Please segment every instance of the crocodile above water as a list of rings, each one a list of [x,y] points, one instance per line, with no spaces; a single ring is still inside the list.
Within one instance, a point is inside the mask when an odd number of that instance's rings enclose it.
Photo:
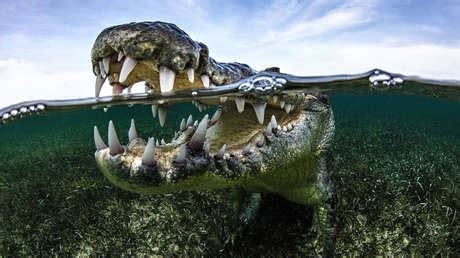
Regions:
[[[154,137],[143,138],[137,133],[134,119],[129,130],[129,141],[124,146],[119,141],[114,123],[109,121],[107,145],[98,132],[98,128],[94,126],[95,156],[98,167],[110,182],[123,189],[142,194],[166,193],[190,190],[195,191],[226,188],[245,193],[237,206],[237,224],[246,225],[253,219],[263,193],[277,194],[293,202],[314,207],[319,246],[328,246],[326,255],[332,253],[335,236],[335,199],[334,190],[326,165],[325,156],[334,134],[334,116],[325,93],[337,90],[355,91],[351,85],[343,84],[339,87],[334,83],[354,79],[369,79],[373,88],[395,88],[404,91],[403,82],[420,78],[391,74],[378,70],[356,75],[343,75],[324,77],[300,77],[279,73],[279,68],[268,68],[263,71],[256,71],[247,65],[239,63],[221,63],[210,57],[208,47],[204,44],[193,40],[183,31],[174,24],[161,22],[141,22],[114,26],[103,30],[96,39],[91,54],[92,67],[96,78],[95,91],[96,99],[80,101],[86,105],[125,104],[134,104],[151,100],[153,116],[159,118],[160,125],[164,126],[168,107],[178,102],[192,101],[200,110],[207,106],[218,106],[217,110],[211,117],[207,115],[196,120],[189,114],[174,118],[182,121],[170,143]],[[4,122],[19,115],[52,108],[64,104],[57,102],[38,101],[17,104],[1,110],[0,115]],[[457,90],[459,83],[455,81],[446,81],[444,87],[438,88],[429,85],[431,81],[420,79],[427,87],[407,91],[439,96],[448,96],[452,89]],[[145,82],[146,94],[136,95],[123,95],[124,90],[130,92],[132,86],[139,82]],[[107,79],[112,88],[112,97],[99,97],[103,84]],[[79,101],[75,101],[70,105],[77,105]]]

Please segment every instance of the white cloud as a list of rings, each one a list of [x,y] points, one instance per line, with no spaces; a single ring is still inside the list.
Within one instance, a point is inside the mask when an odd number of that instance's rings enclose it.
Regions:
[[[94,77],[90,71],[86,70],[51,70],[39,63],[23,60],[10,58],[11,59],[0,60],[0,78],[2,78],[2,94],[0,94],[0,107],[2,107],[22,101],[38,99],[56,99],[82,97],[92,96],[94,91],[90,83],[90,78]]]

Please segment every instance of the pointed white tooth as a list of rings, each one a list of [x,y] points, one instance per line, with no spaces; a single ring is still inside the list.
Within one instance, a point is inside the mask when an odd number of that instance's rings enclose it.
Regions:
[[[275,94],[272,98],[273,102],[276,103],[278,102],[278,96],[276,95]]]
[[[265,141],[265,137],[261,136],[260,136],[257,141],[256,144],[256,146],[260,148],[261,147],[264,145]]]
[[[210,149],[210,144],[209,140],[206,140],[203,145],[203,150],[207,153],[209,153]]]
[[[187,70],[187,74],[189,82],[192,83],[194,82],[194,69],[192,68],[188,68]]]
[[[158,139],[156,139],[155,145],[158,146],[160,145]]]
[[[274,114],[273,114],[271,118],[271,121],[270,122],[272,126],[272,128],[277,128],[278,125],[275,117]]]
[[[193,125],[193,118],[191,114],[190,114],[186,122],[186,126],[188,127]]]
[[[110,119],[108,130],[108,139],[109,145],[110,155],[114,156],[115,155],[120,154],[124,152],[124,150],[122,146],[119,141],[113,122]]]
[[[264,120],[265,109],[266,107],[266,103],[252,103],[252,105],[254,109],[257,119],[259,123],[259,124],[263,124]]]
[[[227,101],[228,97],[223,96],[225,97],[220,97],[220,103],[225,103]]]
[[[177,151],[175,160],[173,161],[180,163],[181,163],[185,162],[187,155],[187,151],[186,144],[181,144],[183,145],[180,145]]]
[[[218,108],[214,114],[213,115],[211,119],[211,122],[212,124],[217,122],[220,118],[222,114],[222,108]]]
[[[160,145],[165,145],[166,143],[164,139],[161,139],[160,143],[162,144]]]
[[[198,108],[199,112],[202,112],[203,110],[203,106],[198,104],[197,105],[197,110]]]
[[[198,125],[196,130],[191,139],[189,143],[190,148],[197,150],[199,150],[203,148],[203,145],[205,141],[206,131],[207,131],[208,119],[208,115],[206,114],[203,118]]]
[[[106,77],[102,77],[102,75],[98,75],[96,78],[95,89],[95,96],[98,97],[99,97],[102,87],[105,81]]]
[[[244,111],[245,99],[242,97],[237,97],[236,96],[235,101],[237,108],[238,112],[241,113]]]
[[[125,81],[131,72],[135,67],[137,63],[137,60],[134,59],[127,56],[122,64],[122,66],[119,77],[119,80],[121,83],[125,82]]]
[[[284,100],[280,100],[279,102],[281,110],[282,109],[283,109],[285,105],[285,101]]]
[[[251,151],[251,147],[249,143],[243,148],[242,153],[244,155],[246,155],[250,153]]]
[[[186,120],[184,119],[182,119],[180,125],[180,131],[183,131],[186,127]]]
[[[134,119],[131,119],[131,123],[128,134],[129,138],[129,140],[130,142],[137,138],[138,138],[138,134],[137,133]]]
[[[124,56],[123,52],[121,50],[118,54],[117,61],[120,62]]]
[[[291,110],[291,107],[292,105],[288,103],[284,105],[286,106],[284,107],[287,114],[289,114]]]
[[[225,143],[219,150],[216,155],[216,158],[221,159],[223,158],[226,150],[227,145]]]
[[[151,167],[155,165],[155,156],[154,158],[155,150],[155,140],[152,136],[151,138],[149,138],[148,142],[144,150],[144,152],[142,156],[142,164]]]
[[[272,127],[273,128],[271,123],[269,123],[266,128],[265,131],[265,135],[267,136],[271,136],[273,135],[272,131]]]
[[[109,74],[110,66],[110,58],[108,57],[104,57],[102,61],[105,74]]]
[[[158,115],[161,128],[162,127],[164,126],[166,119],[167,112],[167,108],[163,107],[164,106],[159,106],[158,109]]]
[[[105,69],[102,61],[100,61],[98,62],[99,66],[99,69],[101,73],[102,77],[105,77],[103,78],[107,77],[107,74],[105,73]]]
[[[153,105],[151,106],[152,114],[153,118],[156,118],[157,113],[158,109],[158,105]]]
[[[287,126],[287,130],[290,131],[293,129],[293,126],[290,122]]]
[[[107,146],[102,139],[98,130],[97,126],[94,126],[94,140],[96,148],[98,151],[103,149],[107,148]]]
[[[202,75],[201,76],[201,80],[203,84],[204,87],[207,88],[210,86],[210,79],[208,75],[204,74]]]
[[[285,133],[287,131],[287,127],[284,125],[283,127],[282,125],[282,129]]]
[[[195,122],[194,120],[193,126],[196,127],[197,127],[199,122],[198,121],[197,119]]]
[[[175,77],[175,72],[166,67],[162,66],[159,70],[160,84],[160,89],[162,93],[165,92],[169,92],[173,90],[174,83]]]

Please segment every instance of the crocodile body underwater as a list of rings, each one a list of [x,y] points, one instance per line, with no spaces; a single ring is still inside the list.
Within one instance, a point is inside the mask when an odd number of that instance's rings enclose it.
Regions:
[[[98,129],[94,127],[94,139],[97,150],[95,156],[99,168],[109,181],[123,189],[142,194],[166,193],[189,190],[204,190],[226,188],[242,189],[250,194],[248,207],[240,207],[239,218],[244,225],[252,219],[255,207],[260,200],[260,193],[275,193],[295,203],[315,206],[321,226],[333,220],[333,193],[325,163],[324,157],[334,133],[333,113],[324,96],[306,95],[302,93],[236,96],[232,97],[220,96],[194,102],[200,108],[204,105],[219,105],[212,118],[205,115],[202,119],[194,121],[192,117],[185,114],[173,140],[167,143],[154,138],[143,139],[137,133],[133,119],[129,131],[129,143],[123,145],[119,142],[113,122],[108,123],[108,147],[100,136]],[[173,24],[158,22],[142,22],[116,26],[105,29],[97,38],[92,50],[93,71],[97,77],[95,91],[99,95],[103,83],[107,78],[113,88],[113,95],[120,94],[137,82],[145,81],[148,91],[160,91],[164,96],[178,89],[211,88],[241,80],[258,73],[247,65],[238,63],[220,63],[210,57],[207,46],[193,40],[183,31]],[[164,124],[168,103],[151,106],[154,116],[159,115],[160,125]],[[271,78],[274,84],[283,84],[286,80],[279,78]],[[333,229],[329,236],[333,238]]]

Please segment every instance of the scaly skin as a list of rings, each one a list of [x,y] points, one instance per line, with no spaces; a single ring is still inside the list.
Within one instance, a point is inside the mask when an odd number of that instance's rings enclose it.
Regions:
[[[328,148],[334,132],[334,120],[330,107],[325,99],[303,94],[282,94],[270,97],[253,95],[244,97],[245,103],[238,108],[230,101],[224,102],[212,118],[206,116],[199,122],[183,121],[178,134],[170,143],[158,144],[153,138],[146,141],[138,136],[133,123],[130,132],[130,143],[124,147],[119,143],[113,124],[109,125],[109,148],[100,138],[97,128],[95,128],[96,160],[99,168],[109,181],[122,189],[143,194],[153,194],[192,190],[207,190],[233,187],[253,193],[276,193],[293,202],[317,207],[316,223],[320,230],[328,233],[318,235],[323,246],[334,237],[334,232],[330,225],[334,208],[332,188],[322,155]],[[92,51],[93,70],[99,81],[108,77],[116,95],[138,81],[144,81],[153,90],[165,91],[162,69],[174,75],[174,85],[171,90],[207,87],[205,76],[210,78],[210,87],[233,82],[257,73],[247,65],[236,63],[220,63],[210,58],[208,49],[204,44],[192,40],[188,35],[173,24],[158,22],[143,22],[116,26],[105,29],[97,38]],[[128,59],[135,60],[136,64],[125,80],[120,81],[120,72]],[[248,222],[247,214],[253,214],[242,209],[240,218]],[[255,116],[250,106],[265,111]],[[191,80],[187,71],[193,71],[193,76],[202,80]],[[218,99],[208,100],[207,104],[219,103]],[[241,101],[243,97],[232,97],[231,100]],[[159,112],[158,116],[165,116],[165,111]],[[167,103],[158,108],[165,109]]]

